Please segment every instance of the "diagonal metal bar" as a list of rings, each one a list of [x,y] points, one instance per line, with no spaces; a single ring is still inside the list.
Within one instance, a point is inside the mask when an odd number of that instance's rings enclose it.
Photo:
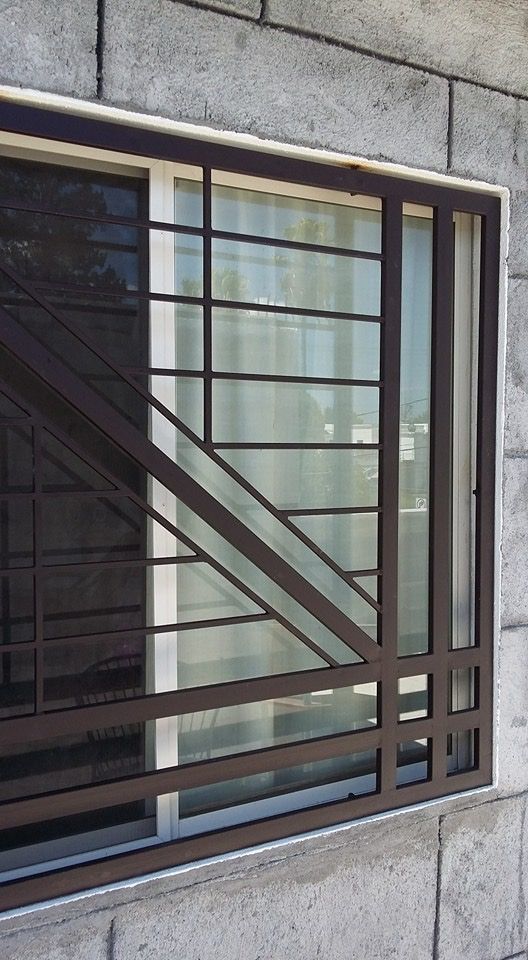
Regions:
[[[73,407],[94,424],[119,447],[146,469],[217,533],[295,600],[317,620],[366,661],[377,661],[380,656],[380,648],[358,626],[274,550],[260,539],[247,525],[210,494],[189,474],[153,444],[147,438],[61,362],[49,352],[0,306],[0,340],[22,363],[69,402]]]
[[[370,605],[374,607],[374,602],[367,592],[358,584],[347,579],[339,566],[327,553],[322,550],[282,512],[278,510],[261,493],[215,452],[212,445],[211,427],[212,423],[212,372],[211,339],[211,299],[206,296],[204,302],[204,351],[205,359],[204,382],[204,429],[205,441],[201,441],[189,427],[119,364],[114,361],[83,329],[74,323],[39,292],[38,286],[23,279],[3,262],[0,270],[29,297],[115,373],[149,404],[159,411],[169,422],[216,464],[218,468],[228,475],[319,559],[327,567]],[[210,223],[210,175],[204,170],[204,223]],[[211,257],[204,254],[204,293],[211,292]],[[205,243],[210,245],[210,228],[206,233]],[[360,447],[365,450],[368,445],[364,444]]]

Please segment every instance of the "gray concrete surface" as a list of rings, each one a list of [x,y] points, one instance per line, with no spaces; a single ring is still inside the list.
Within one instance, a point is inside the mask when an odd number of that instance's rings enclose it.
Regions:
[[[528,644],[528,628],[524,627],[505,628],[501,634],[498,659],[499,671],[500,722],[497,746],[498,760],[498,788],[501,794],[510,795],[528,791],[528,659],[526,655]]]
[[[441,847],[438,928],[438,960],[499,960],[521,950],[527,941],[526,914],[526,878],[524,869],[526,808],[526,797],[513,797],[454,814],[442,822],[440,834]]]
[[[90,98],[96,95],[96,82],[97,0],[70,0],[66,3],[49,3],[42,0],[4,0],[0,5],[0,83],[45,90],[74,96]]]
[[[327,957],[333,960],[376,960],[387,957],[408,960],[410,942],[413,946],[413,960],[428,960],[433,944],[438,824],[433,820],[418,826],[379,830],[378,837],[367,844],[302,855],[247,874],[238,879],[194,886],[186,891],[122,908],[115,917],[115,960],[134,960],[155,955],[156,960],[171,960],[185,943],[185,960],[214,960],[222,956],[234,960],[280,960],[314,960]],[[421,910],[414,909],[419,897]],[[219,916],[228,921],[218,924]]]
[[[505,450],[513,452],[528,452],[528,279],[512,279],[509,284],[508,299],[506,382],[505,431]]]
[[[528,22],[526,5],[518,0],[382,0],[318,0],[314,3],[303,0],[268,0],[266,19],[270,23],[301,30],[423,67],[524,95],[528,95]]]
[[[241,0],[180,3],[175,0],[105,0],[105,17],[97,19],[97,0],[50,4],[44,0],[0,2],[0,82],[97,99],[97,64],[103,69],[99,94],[103,102],[228,129],[483,179],[510,187],[512,196],[509,266],[513,279],[509,293],[502,603],[499,657],[500,710],[497,740],[500,800],[493,793],[451,800],[379,822],[234,859],[7,918],[0,918],[1,960],[68,960],[146,960],[177,956],[190,960],[297,960],[509,960],[527,956],[528,851],[524,827],[528,794],[528,133],[527,9],[524,0],[341,0],[267,0],[262,24],[260,2]],[[410,69],[407,59],[424,69]]]
[[[448,102],[448,84],[445,80],[306,39],[295,40],[282,32],[266,30],[255,24],[164,0],[106,0],[104,100],[131,108],[296,143],[327,147],[380,159],[396,156],[405,163],[445,170]]]

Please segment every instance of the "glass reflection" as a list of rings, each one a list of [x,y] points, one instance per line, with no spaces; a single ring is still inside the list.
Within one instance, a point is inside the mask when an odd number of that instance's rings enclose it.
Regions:
[[[319,253],[234,241],[212,239],[213,261],[212,286],[214,299],[253,303],[380,316],[381,277],[381,262],[326,253]]]
[[[399,485],[399,653],[404,656],[428,651],[429,547],[429,510],[430,406],[431,358],[432,264],[433,225],[430,208],[423,208],[423,217],[405,216],[403,222],[401,346],[400,462]]]

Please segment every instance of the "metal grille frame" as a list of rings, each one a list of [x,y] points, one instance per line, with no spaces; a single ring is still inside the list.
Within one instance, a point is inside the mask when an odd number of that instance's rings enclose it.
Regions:
[[[0,887],[0,910],[51,898],[225,852],[313,830],[489,784],[492,778],[494,571],[494,527],[500,216],[500,199],[496,196],[371,172],[355,165],[314,162],[1,102],[0,129],[13,133],[200,166],[204,172],[204,220],[201,229],[107,216],[101,222],[125,223],[148,231],[160,228],[203,236],[205,255],[214,237],[278,246],[281,242],[212,230],[211,217],[211,168],[382,198],[383,207],[382,254],[375,255],[298,243],[297,248],[380,259],[382,266],[382,317],[360,317],[381,324],[381,369],[379,385],[382,395],[379,448],[382,463],[380,491],[380,551],[381,595],[377,605],[350,576],[347,582],[378,609],[381,643],[377,646],[336,607],[75,376],[0,309],[0,377],[2,389],[29,412],[37,466],[43,427],[75,449],[58,414],[51,422],[38,397],[58,396],[86,419],[95,435],[118,447],[125,461],[146,468],[256,565],[279,583],[366,661],[342,667],[326,655],[325,684],[336,688],[369,681],[378,682],[380,712],[376,728],[199,762],[0,804],[0,824],[5,829],[138,799],[373,748],[378,754],[378,784],[376,793],[281,815],[7,883]],[[405,201],[434,207],[430,555],[430,652],[421,655],[397,657],[399,386],[402,205]],[[451,457],[452,425],[445,413],[451,401],[453,306],[453,216],[456,211],[480,215],[482,225],[479,326],[475,593],[476,646],[449,650],[450,472],[443,468]],[[33,645],[36,668],[35,714],[0,721],[0,743],[9,744],[317,690],[324,684],[319,670],[227,683],[57,711],[46,711],[42,696],[42,637],[37,634]],[[211,353],[211,315],[213,306],[238,306],[212,299],[210,258],[205,256],[203,298],[153,295],[148,291],[135,291],[137,298],[204,305],[204,451],[217,458],[211,435],[212,360]],[[428,718],[398,723],[398,679],[418,674],[433,677]],[[409,739],[429,740],[428,780],[396,787],[396,744]],[[472,710],[448,713],[448,672],[465,667],[478,668],[478,698]],[[476,763],[471,770],[447,775],[446,743],[449,733],[475,731]],[[44,494],[36,483],[33,495],[35,526],[35,579],[42,575],[39,513]],[[16,279],[24,293],[67,326],[67,319],[46,300],[46,291]],[[153,514],[152,507],[118,477],[108,475],[109,483]],[[94,444],[92,448],[75,451],[104,475]],[[303,540],[302,532],[289,521],[293,512],[275,511],[277,518]],[[113,366],[123,378],[155,404],[128,371]],[[185,536],[156,514],[156,518],[185,542]],[[188,541],[199,557],[215,565],[214,560]],[[0,197],[1,207],[16,209],[14,200]],[[325,311],[301,309],[296,312],[320,317]],[[250,492],[272,511],[271,505],[248,485]],[[277,612],[267,608],[263,617],[278,618]],[[175,416],[172,421],[185,433],[187,428]],[[245,584],[235,584],[251,596]]]

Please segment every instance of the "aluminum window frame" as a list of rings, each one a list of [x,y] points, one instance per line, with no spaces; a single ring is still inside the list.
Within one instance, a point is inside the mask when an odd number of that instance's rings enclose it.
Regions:
[[[397,657],[397,593],[393,590],[382,593],[383,641],[377,657],[364,664],[331,668],[333,687],[374,680],[381,682],[381,724],[376,729],[338,736],[329,741],[282,746],[226,758],[140,775],[126,785],[138,799],[176,790],[183,784],[209,782],[264,770],[271,757],[275,768],[374,747],[380,754],[379,793],[288,813],[190,838],[167,842],[5,884],[0,890],[0,910],[42,900],[43,882],[49,898],[269,841],[438,798],[492,783],[492,762],[496,412],[500,242],[500,198],[489,194],[379,173],[349,165],[314,162],[104,121],[4,102],[0,104],[0,130],[72,145],[78,156],[89,150],[117,152],[129,157],[184,164],[382,198],[383,204],[383,253],[382,316],[399,317],[401,298],[401,221],[404,202],[434,207],[433,333],[432,496],[430,547],[432,651],[426,655]],[[481,241],[475,507],[475,646],[450,650],[442,637],[449,636],[451,613],[448,591],[451,552],[445,514],[452,481],[446,470],[434,468],[449,461],[452,451],[451,425],[442,413],[451,403],[453,288],[453,214],[470,213],[482,217]],[[98,709],[98,725],[111,724],[115,716],[150,719],[223,704],[321,689],[320,671],[151,695]],[[39,819],[46,813],[65,815],[91,806],[117,802],[124,781],[74,789],[57,794],[0,805],[0,815],[13,824]],[[399,463],[399,324],[383,324],[381,377],[384,393],[380,441],[384,463]],[[390,470],[384,468],[381,494],[384,583],[397,584],[398,536],[398,486]],[[396,786],[396,746],[400,740],[427,738],[432,744],[430,780]],[[398,724],[398,678],[419,674],[433,675],[430,717]],[[478,705],[469,710],[448,714],[448,671],[473,666],[479,668]],[[446,742],[448,734],[471,729],[478,731],[478,766],[462,773],[447,774]],[[56,734],[65,718],[47,716],[4,720],[0,726],[2,743],[16,737],[35,737],[35,722],[39,722],[39,736]],[[27,349],[28,343],[0,321],[0,338],[8,349],[36,372],[41,358]],[[153,467],[171,482],[167,463],[158,457]],[[210,244],[212,232],[210,220],[197,232]],[[72,383],[68,399],[82,406],[83,398]],[[84,708],[76,711],[77,725],[92,722]],[[139,458],[142,452],[132,444],[128,453]],[[211,310],[211,298],[206,291],[206,309]]]

